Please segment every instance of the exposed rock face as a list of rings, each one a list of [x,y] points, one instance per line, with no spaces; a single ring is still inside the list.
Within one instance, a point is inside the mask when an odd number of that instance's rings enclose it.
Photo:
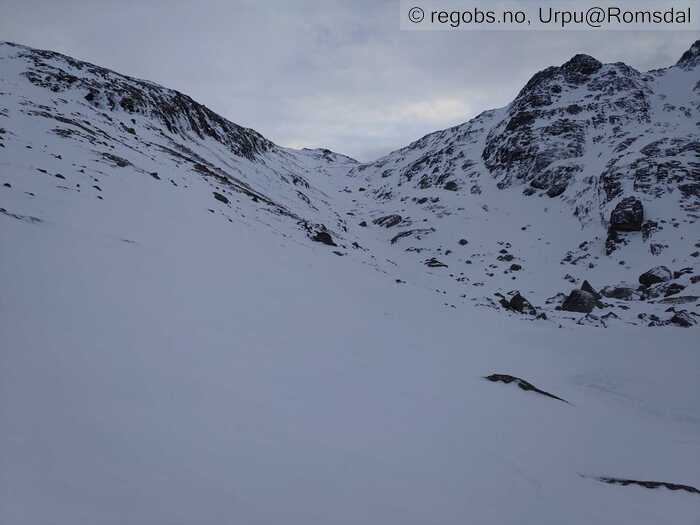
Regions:
[[[596,298],[592,293],[579,289],[574,289],[562,304],[561,309],[566,311],[584,313],[588,314],[593,310],[596,305]]]
[[[673,275],[669,268],[665,266],[657,266],[645,272],[639,276],[639,283],[643,285],[648,287],[658,283],[669,281],[673,278]]]
[[[610,228],[616,231],[641,231],[644,218],[643,206],[639,199],[632,197],[627,197],[620,201],[611,213],[610,220]]]

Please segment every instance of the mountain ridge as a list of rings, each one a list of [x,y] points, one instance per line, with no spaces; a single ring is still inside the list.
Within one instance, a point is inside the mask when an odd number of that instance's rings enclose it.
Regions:
[[[252,218],[269,226],[272,215],[286,238],[298,235],[329,246],[404,282],[404,271],[415,285],[435,288],[452,296],[452,305],[474,303],[491,308],[501,308],[501,299],[518,287],[536,307],[537,315],[581,321],[559,311],[568,304],[557,298],[557,274],[567,285],[587,281],[630,290],[637,303],[597,304],[592,324],[605,325],[599,315],[611,313],[631,324],[659,324],[664,306],[654,303],[671,289],[695,297],[697,284],[686,271],[671,283],[650,290],[625,283],[652,267],[666,265],[697,270],[693,241],[687,239],[700,213],[700,143],[697,132],[700,109],[694,82],[700,83],[694,64],[698,46],[696,41],[674,66],[643,73],[621,63],[604,64],[587,55],[576,55],[562,65],[548,67],[534,74],[508,106],[483,112],[467,122],[429,134],[372,162],[364,163],[324,148],[297,150],[281,147],[254,131],[227,120],[182,93],[51,52],[13,44],[0,44],[11,51],[0,56],[3,75],[4,112],[0,114],[21,129],[47,123],[41,134],[21,136],[8,125],[0,140],[4,149],[9,137],[30,142],[47,134],[57,139],[53,148],[76,150],[72,169],[83,177],[97,162],[92,181],[120,171],[135,171],[161,182],[164,168],[177,176],[167,177],[172,187],[190,187],[194,177],[206,183],[220,208],[207,208],[230,222]],[[36,164],[43,154],[25,151],[15,153],[27,170],[52,171]],[[471,235],[468,249],[455,250],[454,243]],[[553,212],[566,235],[549,226]],[[25,79],[33,89],[16,87]],[[25,214],[8,205],[8,213]]]

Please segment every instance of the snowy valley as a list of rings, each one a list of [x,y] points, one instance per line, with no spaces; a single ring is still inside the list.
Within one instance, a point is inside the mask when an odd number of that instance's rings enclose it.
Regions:
[[[672,66],[649,72],[583,55],[536,73],[508,107],[486,111],[462,125],[432,133],[375,161],[366,164],[327,149],[288,149],[229,121],[181,93],[52,52],[0,43],[0,375],[0,524],[111,523],[402,523],[697,523],[700,512],[700,410],[698,332],[700,308],[700,40]]]

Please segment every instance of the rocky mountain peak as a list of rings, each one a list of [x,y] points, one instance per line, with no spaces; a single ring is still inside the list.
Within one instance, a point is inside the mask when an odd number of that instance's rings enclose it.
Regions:
[[[688,50],[686,50],[677,63],[677,65],[697,65],[700,55],[700,40],[696,40],[691,46]]]
[[[588,55],[582,54],[577,54],[568,61],[559,67],[553,66],[548,67],[540,71],[533,76],[522,89],[517,98],[521,98],[532,93],[542,89],[550,84],[556,83],[557,80],[563,80],[567,82],[577,84],[587,80],[593,74],[602,68],[602,63],[596,59]]]
[[[602,63],[596,59],[586,54],[577,54],[560,67],[566,72],[572,74],[577,74],[586,76],[594,73],[602,67]]]

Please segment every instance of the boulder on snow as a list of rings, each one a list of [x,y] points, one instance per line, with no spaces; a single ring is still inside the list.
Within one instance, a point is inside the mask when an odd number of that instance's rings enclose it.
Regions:
[[[643,206],[640,200],[635,197],[628,197],[621,200],[616,206],[612,212],[610,218],[610,228],[616,231],[641,231],[644,217]]]
[[[592,293],[579,289],[574,289],[564,301],[561,306],[561,309],[565,311],[584,313],[588,314],[593,310],[597,302],[596,298]]]
[[[647,287],[659,283],[669,281],[673,278],[673,275],[669,268],[665,266],[657,266],[645,272],[639,276],[639,283]]]
[[[527,314],[532,315],[536,315],[536,310],[532,304],[517,291],[512,297],[509,302],[510,308],[518,312]]]
[[[516,291],[509,300],[501,295],[499,302],[505,309],[523,314],[532,315],[536,315],[537,312],[534,306],[525,298],[521,295],[519,291]]]

